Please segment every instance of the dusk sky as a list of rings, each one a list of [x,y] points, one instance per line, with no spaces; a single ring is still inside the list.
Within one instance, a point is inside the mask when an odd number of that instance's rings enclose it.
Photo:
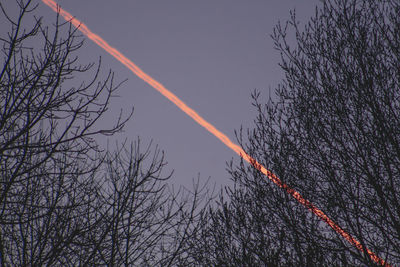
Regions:
[[[192,1],[184,0],[152,1],[58,0],[61,7],[83,22],[93,31],[135,63],[145,72],[161,83],[207,120],[234,141],[234,129],[252,127],[256,112],[251,104],[251,92],[255,89],[261,91],[264,100],[273,95],[277,85],[283,78],[283,72],[278,65],[281,56],[273,47],[273,42],[269,35],[279,20],[283,22],[290,17],[289,11],[295,7],[298,19],[303,23],[313,14],[318,1],[300,0],[250,0],[246,1],[230,0],[204,0]],[[115,59],[87,38],[79,56],[83,63],[97,60],[102,56],[102,66],[105,71],[109,69],[115,71],[117,81],[128,79],[117,92],[120,97],[113,100],[107,119],[101,123],[111,126],[121,108],[127,112],[134,106],[135,110],[132,118],[125,127],[124,132],[110,139],[111,145],[126,138],[133,141],[139,136],[143,144],[148,144],[151,140],[165,151],[168,164],[166,170],[175,170],[171,182],[191,188],[192,179],[199,175],[203,182],[209,177],[219,186],[229,184],[229,175],[226,171],[226,162],[234,158],[237,162],[240,158],[222,143],[147,84],[133,74]],[[47,22],[54,22],[56,15],[51,9],[40,2],[36,15],[45,17]]]

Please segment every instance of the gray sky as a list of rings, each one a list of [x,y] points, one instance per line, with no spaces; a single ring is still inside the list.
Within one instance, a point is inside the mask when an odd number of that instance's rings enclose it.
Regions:
[[[299,21],[306,22],[313,13],[317,1],[301,0],[159,0],[134,1],[110,0],[58,0],[60,5],[140,67],[148,74],[160,82],[218,129],[234,140],[234,130],[243,127],[252,127],[255,112],[251,105],[250,93],[255,89],[261,91],[264,98],[268,97],[271,88],[271,93],[284,76],[278,65],[280,58],[278,52],[273,49],[273,42],[269,36],[278,20],[284,21],[289,18],[289,10],[295,8]],[[127,138],[133,140],[139,136],[145,144],[151,140],[166,152],[167,170],[174,170],[173,182],[191,187],[191,180],[199,174],[203,181],[210,177],[218,186],[229,184],[229,176],[225,169],[227,160],[239,158],[232,151],[181,111],[151,87],[135,76],[117,61],[89,40],[81,50],[80,59],[84,62],[97,60],[101,55],[103,68],[114,70],[118,81],[128,79],[119,90],[119,97],[113,100],[110,111],[104,124],[111,122],[121,108],[128,111],[133,105],[135,109],[134,116],[125,128],[125,132],[112,140]],[[54,22],[55,15],[51,9],[41,3],[38,13]]]

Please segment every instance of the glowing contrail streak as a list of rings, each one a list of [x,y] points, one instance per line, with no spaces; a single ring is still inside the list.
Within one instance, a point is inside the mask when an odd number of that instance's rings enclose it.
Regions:
[[[305,198],[301,196],[301,194],[281,181],[277,176],[260,164],[243,150],[240,146],[234,143],[224,134],[218,130],[211,124],[204,119],[195,111],[188,106],[174,94],[167,89],[160,83],[144,72],[130,60],[117,50],[111,46],[99,36],[90,31],[87,26],[72,16],[71,14],[59,7],[57,3],[52,0],[41,0],[56,12],[63,16],[65,20],[69,21],[90,39],[118,60],[140,78],[162,94],[172,102],[185,113],[219,139],[241,157],[268,177],[271,181],[291,195],[299,202],[326,223],[334,230],[354,246],[361,251],[366,251],[372,260],[384,266],[391,266],[373,252],[364,246],[357,240],[339,226],[322,211]]]

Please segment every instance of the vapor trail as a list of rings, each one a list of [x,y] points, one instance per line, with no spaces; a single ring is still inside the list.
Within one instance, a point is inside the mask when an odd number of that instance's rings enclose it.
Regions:
[[[391,266],[373,252],[364,246],[357,240],[339,226],[322,211],[305,198],[298,192],[281,181],[275,174],[268,170],[249,155],[238,145],[232,142],[225,134],[221,132],[203,118],[174,94],[167,89],[160,83],[144,72],[135,64],[116,49],[112,47],[104,40],[99,36],[90,31],[88,27],[80,21],[75,18],[69,13],[61,8],[54,0],[41,0],[56,12],[63,16],[65,20],[71,23],[90,39],[119,61],[140,78],[162,94],[172,102],[185,113],[206,129],[241,157],[269,178],[271,181],[291,195],[306,208],[312,212],[327,224],[334,230],[354,246],[361,251],[366,251],[369,255],[371,259],[377,263],[387,267]]]

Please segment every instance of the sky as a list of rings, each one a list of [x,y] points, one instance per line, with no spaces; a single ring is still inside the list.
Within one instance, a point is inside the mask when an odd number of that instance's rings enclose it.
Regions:
[[[90,29],[130,59],[144,71],[158,81],[230,138],[235,141],[234,130],[252,127],[256,113],[251,104],[251,93],[256,89],[261,92],[263,99],[274,95],[274,90],[279,82],[285,77],[279,66],[280,54],[275,49],[270,35],[279,20],[283,22],[290,18],[290,9],[296,9],[297,19],[305,23],[314,12],[317,1],[303,0],[169,0],[124,1],[120,0],[58,0],[61,7],[83,22]],[[133,141],[140,137],[142,143],[147,144],[151,141],[165,152],[167,164],[166,171],[174,171],[171,183],[191,188],[193,179],[200,177],[202,183],[209,178],[211,183],[218,187],[230,184],[230,177],[226,169],[226,163],[233,159],[238,163],[239,157],[222,143],[147,84],[133,74],[115,59],[88,39],[78,53],[83,64],[102,58],[102,66],[105,71],[111,68],[115,73],[116,81],[128,80],[123,83],[118,91],[119,98],[113,98],[108,114],[101,123],[105,126],[112,125],[121,108],[127,112],[134,106],[133,117],[124,128],[124,132],[108,139],[111,145],[126,139]],[[40,5],[35,14],[46,18],[47,22],[54,22],[56,15],[51,9],[38,1]],[[105,145],[106,138],[98,141]]]

